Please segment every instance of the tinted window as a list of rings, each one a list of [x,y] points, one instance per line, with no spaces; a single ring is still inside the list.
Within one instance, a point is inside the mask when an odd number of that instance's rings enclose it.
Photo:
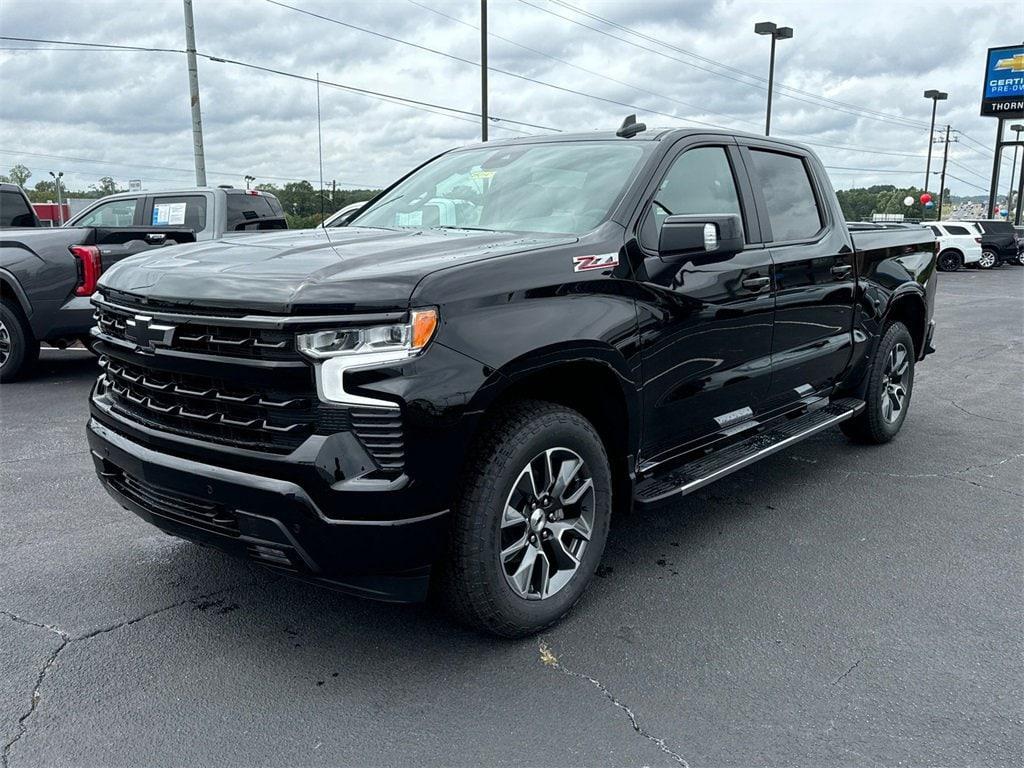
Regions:
[[[283,210],[278,200],[273,195],[259,194],[252,194],[241,192],[230,192],[226,195],[227,203],[227,231],[240,231],[252,229],[264,229],[268,226],[258,226],[254,224],[262,219],[275,218],[284,218]],[[285,228],[282,223],[279,228]]]
[[[166,226],[190,229],[197,234],[206,229],[207,219],[207,198],[203,195],[190,195],[188,196],[160,196],[154,197],[151,219],[147,224],[154,227]]]
[[[137,197],[127,199],[113,200],[100,204],[74,222],[73,226],[94,227],[109,227],[132,226],[138,201]]]
[[[780,242],[810,239],[821,229],[823,220],[819,211],[811,182],[803,160],[798,157],[771,152],[755,150],[751,152],[756,173],[759,178],[768,212],[774,241]]]
[[[577,142],[478,148],[448,153],[421,167],[353,219],[351,225],[390,228],[455,228],[580,234],[591,230],[607,219],[611,207],[632,179],[643,152],[642,143],[586,141]]]
[[[35,225],[35,220],[31,209],[21,194],[15,191],[0,191],[0,227],[31,227]]]
[[[934,235],[938,236],[942,236],[942,232],[940,230],[937,226],[929,226],[929,228],[933,233]]]
[[[945,229],[949,235],[969,235],[970,233],[965,227],[953,225],[946,225]]]

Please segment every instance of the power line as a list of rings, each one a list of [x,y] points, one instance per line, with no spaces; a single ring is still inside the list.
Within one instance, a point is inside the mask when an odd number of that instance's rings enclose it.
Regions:
[[[953,164],[965,171],[975,175],[983,179],[987,179],[988,178],[987,174],[975,170],[951,157],[949,157],[948,162]]]
[[[726,126],[660,111],[627,102],[609,98],[552,83],[525,75],[500,68],[488,66],[488,71],[546,87],[562,92],[596,100],[637,111],[660,115],[671,119],[719,129],[727,129]],[[478,68],[480,64],[476,61],[366,28],[274,0],[264,0],[268,3],[325,21],[411,47]]]
[[[661,98],[688,108],[698,110],[702,113],[716,115],[737,122],[753,125],[760,124],[738,118],[677,99],[669,95],[649,90],[640,86],[620,80],[598,71],[590,69],[508,38],[489,31],[488,37],[503,41],[508,44],[572,68],[645,94]],[[406,0],[411,4],[432,13],[479,32],[479,26],[414,0]]]
[[[709,58],[638,31],[561,0],[549,0],[556,4],[656,44],[661,45],[719,68],[728,70],[742,76],[748,77],[762,84],[767,84],[766,78]],[[885,119],[898,120],[908,123],[915,123],[922,128],[928,127],[928,123],[890,114],[823,96],[778,82],[775,87],[804,95],[816,100],[874,115]]]
[[[398,104],[423,111],[442,110],[446,113],[455,113],[449,116],[462,115],[477,118],[476,112],[440,104],[418,100],[321,79],[321,84],[376,99]],[[109,48],[118,50],[185,54],[184,49],[100,44],[79,41],[55,40],[6,36],[0,36],[0,40],[7,40],[25,42],[52,43],[84,46],[90,48]],[[308,76],[238,60],[197,52],[198,56],[213,62],[229,64],[315,83],[315,78]],[[561,132],[558,128],[501,117],[491,116],[491,121],[557,132]]]
[[[947,169],[946,176],[956,180],[966,185],[985,192],[989,191],[987,188],[972,182],[963,179],[951,173]]]
[[[724,64],[675,47],[668,43],[642,34],[603,19],[607,24],[625,29],[638,36],[652,41],[667,48],[680,51],[687,55],[693,56],[707,61],[719,68],[733,70],[745,77],[752,78],[760,82],[751,82],[724,73],[718,69],[711,69],[667,54],[663,51],[645,46],[630,40],[535,4],[527,0],[518,0],[523,4],[545,13],[598,33],[605,36],[715,76],[731,80],[751,88],[762,89],[763,78],[747,73]],[[789,93],[783,93],[788,98],[806,103],[816,107],[829,109],[871,119],[899,124],[919,130],[927,130],[926,125],[901,117],[894,116],[857,107],[852,110],[845,108],[844,103],[810,94],[816,101]],[[580,12],[593,17],[602,18],[581,10]],[[819,103],[819,101],[832,102],[835,106]],[[560,2],[560,5],[572,7]]]

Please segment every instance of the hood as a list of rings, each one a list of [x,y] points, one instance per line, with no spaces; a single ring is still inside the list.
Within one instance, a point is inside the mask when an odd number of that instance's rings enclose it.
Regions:
[[[406,309],[417,282],[434,271],[498,256],[574,242],[575,237],[461,230],[388,230],[350,227],[333,229],[290,230],[263,234],[232,235],[219,240],[171,247],[120,261],[102,276],[100,286],[174,304],[214,308],[244,308],[249,311],[278,313],[364,310],[374,311]]]

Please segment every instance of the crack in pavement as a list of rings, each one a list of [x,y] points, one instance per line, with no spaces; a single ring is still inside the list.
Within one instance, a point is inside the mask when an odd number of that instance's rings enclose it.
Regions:
[[[553,668],[568,676],[586,681],[595,687],[617,708],[623,711],[627,716],[634,731],[641,736],[656,745],[660,751],[672,758],[676,763],[684,768],[689,768],[689,764],[684,757],[667,746],[664,739],[655,736],[641,726],[635,714],[630,707],[621,702],[602,682],[592,677],[565,667],[558,659],[545,642],[541,641],[539,647],[541,660],[545,665]]]
[[[864,660],[864,658],[859,659],[842,674],[838,677],[831,683],[833,687],[850,675]]]
[[[251,579],[200,595],[187,598],[147,612],[135,617],[77,636],[73,636],[57,627],[32,621],[7,610],[0,609],[0,614],[16,622],[48,631],[59,636],[62,640],[42,665],[31,693],[30,706],[18,720],[16,733],[4,743],[0,755],[0,767],[8,768],[10,753],[14,746],[28,731],[28,722],[37,709],[41,696],[40,689],[49,671],[55,664],[60,653],[71,644],[81,642],[112,632],[190,603],[194,603],[238,588],[255,584],[259,579]]]

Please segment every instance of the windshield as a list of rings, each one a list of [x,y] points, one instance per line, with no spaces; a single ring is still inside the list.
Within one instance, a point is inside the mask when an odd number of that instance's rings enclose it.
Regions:
[[[592,230],[606,219],[615,200],[631,178],[644,151],[639,145],[616,142],[590,141],[472,149],[446,154],[422,167],[353,219],[350,226],[393,228],[453,228],[579,234]]]

